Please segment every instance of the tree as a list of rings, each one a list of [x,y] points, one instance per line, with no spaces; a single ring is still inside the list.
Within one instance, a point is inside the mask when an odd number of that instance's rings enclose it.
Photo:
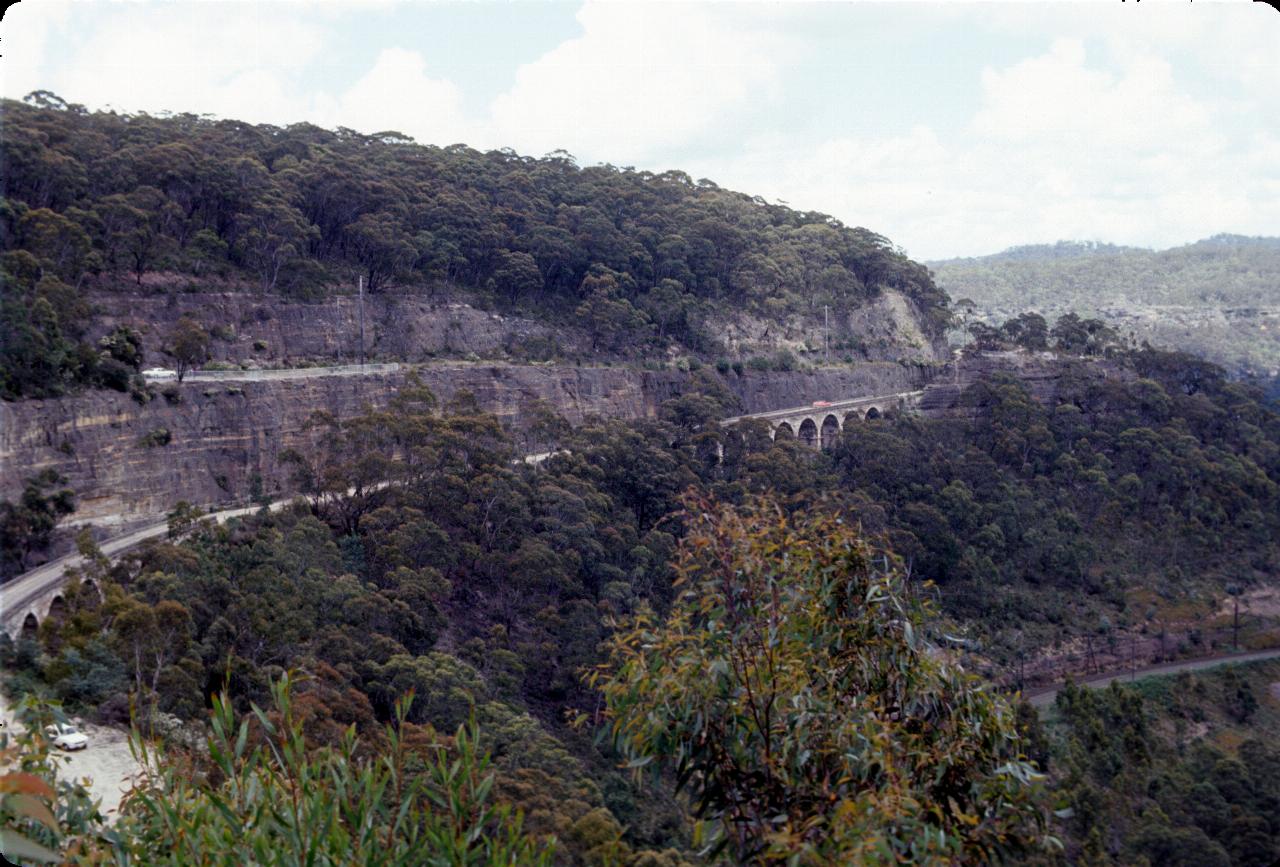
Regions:
[[[593,352],[601,349],[614,350],[620,347],[624,335],[636,337],[635,333],[648,324],[646,317],[627,300],[620,295],[621,287],[614,274],[605,269],[588,275],[583,281],[582,290],[587,299],[576,309],[575,314],[587,328],[591,336]]]
[[[144,273],[155,261],[166,245],[167,238],[162,232],[162,223],[166,216],[165,210],[167,201],[162,193],[153,187],[139,186],[127,195],[119,194],[105,198],[101,206],[104,241],[111,262],[116,263],[122,254],[134,265],[135,280],[140,286]]]
[[[375,292],[410,267],[418,257],[419,253],[403,224],[390,213],[362,214],[345,232],[346,243],[365,272],[369,292]]]
[[[49,467],[27,481],[18,503],[0,502],[0,574],[7,575],[23,571],[31,553],[48,547],[53,531],[59,520],[76,510],[71,489],[57,487],[67,481],[55,470]]]
[[[928,609],[905,602],[902,578],[891,560],[838,518],[819,512],[788,518],[766,501],[740,511],[690,498],[682,517],[690,526],[676,559],[677,585],[685,588],[663,622],[642,614],[609,640],[610,661],[591,676],[607,702],[609,731],[633,768],[669,765],[681,787],[690,791],[698,814],[715,822],[735,861],[765,863],[920,863],[989,862],[1056,843],[1046,836],[1037,773],[1021,759],[1015,710],[971,676],[928,652],[923,636]]]
[[[308,239],[318,234],[318,230],[307,222],[299,211],[279,196],[269,196],[254,202],[251,211],[238,217],[239,238],[235,248],[258,274],[261,291],[265,293],[275,289],[282,268],[287,261],[298,255]]]
[[[155,697],[163,673],[166,667],[177,660],[190,640],[191,616],[184,606],[173,600],[162,600],[154,606],[129,598],[114,613],[112,633],[119,654],[133,674],[137,700],[141,701]]]
[[[84,270],[92,255],[91,240],[83,228],[71,219],[47,209],[42,208],[29,211],[19,220],[18,229],[23,247],[45,262],[62,278],[74,283]]]
[[[183,316],[178,321],[170,333],[168,343],[164,351],[176,360],[179,383],[183,380],[186,374],[190,369],[207,361],[210,355],[210,336],[200,324],[188,316]]]
[[[527,253],[521,252],[503,253],[499,266],[494,272],[493,279],[496,289],[507,297],[509,303],[514,305],[520,297],[537,291],[543,287],[543,279],[535,259]]]
[[[1042,350],[1048,347],[1049,330],[1045,318],[1036,312],[1025,312],[1014,318],[1006,321],[1000,329],[1006,337],[1018,345],[1031,350]]]

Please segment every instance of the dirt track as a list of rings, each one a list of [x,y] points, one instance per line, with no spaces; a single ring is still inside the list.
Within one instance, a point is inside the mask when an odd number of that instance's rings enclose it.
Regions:
[[[1280,658],[1280,648],[1247,653],[1188,660],[1145,667],[1133,672],[1114,672],[1077,680],[1077,685],[1094,688],[1107,686],[1113,681],[1122,681],[1175,674],[1180,672],[1207,669],[1229,664]],[[1031,705],[1042,708],[1052,705],[1063,684],[1057,684],[1050,687],[1026,691],[1026,696]]]

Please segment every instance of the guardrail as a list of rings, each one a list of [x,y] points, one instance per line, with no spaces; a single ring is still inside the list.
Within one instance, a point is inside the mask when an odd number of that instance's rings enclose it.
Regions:
[[[320,367],[209,370],[191,371],[185,374],[183,382],[222,382],[300,379],[333,376],[377,375],[398,372],[404,366],[396,362],[383,363],[353,364]],[[144,379],[154,383],[177,382],[177,373],[149,374],[144,372]]]

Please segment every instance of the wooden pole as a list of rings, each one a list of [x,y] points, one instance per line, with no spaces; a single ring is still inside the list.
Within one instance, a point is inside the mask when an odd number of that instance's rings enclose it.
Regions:
[[[363,276],[358,277],[359,328],[359,362],[362,367],[365,363],[365,329],[363,299]]]

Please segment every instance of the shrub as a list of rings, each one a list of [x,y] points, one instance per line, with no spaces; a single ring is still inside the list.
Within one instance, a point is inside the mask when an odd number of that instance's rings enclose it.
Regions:
[[[791,519],[766,501],[741,511],[692,498],[682,516],[690,531],[680,543],[675,569],[682,593],[661,623],[642,611],[609,640],[610,661],[589,678],[604,693],[612,737],[632,768],[674,769],[678,786],[689,790],[696,814],[716,823],[735,863],[811,864],[998,863],[1058,842],[1047,838],[1039,775],[1022,760],[1016,713],[1007,700],[986,689],[978,679],[933,654],[922,633],[928,606],[911,604],[901,572],[889,556],[868,544],[850,524],[832,515],[801,512]]]
[[[139,439],[140,444],[144,447],[158,447],[167,446],[171,441],[171,432],[166,428],[158,428],[149,432]]]

